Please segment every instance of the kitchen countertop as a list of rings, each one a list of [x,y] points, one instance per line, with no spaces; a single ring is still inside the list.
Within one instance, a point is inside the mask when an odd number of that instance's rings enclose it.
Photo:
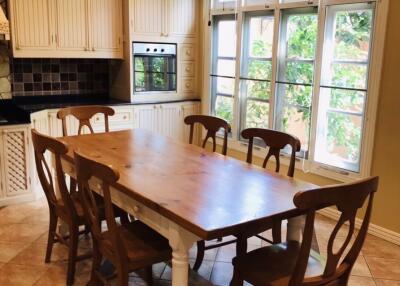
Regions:
[[[110,106],[131,105],[156,104],[190,101],[201,101],[198,99],[189,99],[174,101],[158,101],[134,103],[109,98],[107,95],[62,95],[56,96],[52,96],[26,96],[14,97],[10,100],[0,100],[0,126],[9,125],[26,124],[30,124],[30,114],[36,112],[48,109],[57,109],[71,106],[90,105],[106,105]]]

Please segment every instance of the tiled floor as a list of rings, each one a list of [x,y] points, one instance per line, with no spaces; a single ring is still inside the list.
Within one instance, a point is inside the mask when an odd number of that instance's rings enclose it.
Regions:
[[[64,246],[56,245],[53,251],[52,261],[49,265],[44,263],[44,258],[46,243],[48,214],[46,201],[42,200],[37,202],[12,206],[0,209],[0,285],[14,286],[65,285],[67,251]],[[349,285],[367,286],[371,285],[382,286],[400,286],[400,247],[369,235],[353,272]],[[235,251],[234,246],[230,245],[219,249],[208,251],[202,266],[199,271],[199,275],[193,272],[190,276],[191,285],[228,285],[232,275],[231,261]],[[316,229],[319,246],[323,255],[329,233],[333,225],[331,220],[319,216],[317,220]],[[153,271],[156,278],[156,285],[170,285],[171,269],[168,265],[159,264],[154,267]],[[77,264],[76,285],[85,285],[89,276],[91,264],[90,259]],[[82,237],[80,245],[80,252],[83,253],[90,249],[90,239]],[[252,238],[249,242],[249,248],[253,249],[263,245],[260,240]],[[143,281],[133,273],[131,279],[133,285],[145,285]],[[195,259],[196,249],[193,248],[190,254],[191,262]],[[339,242],[344,234],[339,232]]]

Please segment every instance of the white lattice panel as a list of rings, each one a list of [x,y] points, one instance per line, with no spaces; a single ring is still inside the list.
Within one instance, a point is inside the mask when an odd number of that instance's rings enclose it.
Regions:
[[[4,171],[6,182],[6,196],[13,196],[18,195],[22,193],[26,193],[28,189],[27,159],[27,149],[26,130],[19,130],[17,131],[8,131],[3,133],[4,159],[5,167]]]

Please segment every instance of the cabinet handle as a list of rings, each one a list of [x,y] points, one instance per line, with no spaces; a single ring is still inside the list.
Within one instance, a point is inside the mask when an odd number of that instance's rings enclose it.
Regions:
[[[190,83],[187,82],[185,85],[187,89],[188,88],[190,87]]]
[[[152,107],[155,109],[158,107],[155,105]]]
[[[187,50],[186,53],[186,55],[190,56],[191,54],[191,50]]]
[[[127,118],[126,114],[124,117],[123,115],[123,119],[126,120]]]
[[[191,68],[190,67],[186,67],[185,71],[186,69],[186,72],[190,72],[191,70]]]
[[[93,46],[92,51],[96,51],[94,47]]]
[[[164,107],[161,105],[158,107],[161,109]]]

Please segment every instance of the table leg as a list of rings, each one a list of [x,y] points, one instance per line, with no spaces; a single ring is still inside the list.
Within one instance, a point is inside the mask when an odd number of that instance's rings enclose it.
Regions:
[[[305,220],[305,216],[303,215],[301,216],[299,216],[288,219],[287,228],[287,241],[301,241],[301,238],[304,227]]]
[[[180,286],[189,285],[189,250],[197,239],[192,235],[186,231],[175,224],[171,224],[169,231],[170,232],[169,239],[169,243],[172,249],[172,286]]]

